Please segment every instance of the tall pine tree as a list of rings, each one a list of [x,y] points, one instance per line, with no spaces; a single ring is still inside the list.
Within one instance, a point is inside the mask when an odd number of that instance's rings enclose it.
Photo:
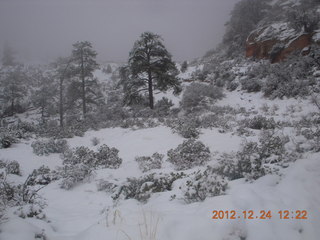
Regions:
[[[123,75],[122,81],[126,97],[126,102],[130,103],[144,92],[144,93],[148,93],[149,106],[152,110],[154,107],[154,90],[165,91],[173,87],[175,93],[181,92],[179,79],[177,78],[178,72],[174,62],[172,60],[171,54],[167,51],[160,36],[150,32],[144,32],[134,44],[134,46],[129,55],[128,67],[122,69]]]
[[[93,77],[93,73],[99,66],[96,60],[97,53],[93,50],[91,42],[85,41],[82,42],[78,42],[74,44],[73,43],[72,60],[75,72],[75,75],[79,76],[80,84],[80,89],[81,94],[82,106],[83,118],[85,118],[87,113],[87,103],[89,99],[87,97],[88,93],[94,91],[90,87],[97,83]]]

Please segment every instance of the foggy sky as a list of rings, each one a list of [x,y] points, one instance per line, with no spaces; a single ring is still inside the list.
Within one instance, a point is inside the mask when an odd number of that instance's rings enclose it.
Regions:
[[[224,24],[229,19],[230,13],[234,5],[238,0],[0,0],[0,48],[6,40],[24,59],[32,61],[40,61],[55,58],[59,56],[68,56],[71,50],[71,46],[74,42],[87,40],[92,42],[95,49],[98,53],[99,60],[126,61],[135,40],[145,31],[150,31],[162,35],[165,45],[172,54],[175,60],[190,60],[194,58],[203,56],[206,51],[215,47],[221,41],[224,31]]]

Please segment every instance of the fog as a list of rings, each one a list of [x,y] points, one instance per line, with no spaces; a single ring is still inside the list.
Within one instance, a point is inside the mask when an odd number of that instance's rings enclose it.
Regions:
[[[229,19],[230,13],[234,5],[238,0],[0,0],[0,48],[6,42],[15,49],[18,55],[26,61],[44,61],[51,60],[59,56],[66,56],[70,54],[71,47],[74,42],[86,40],[91,41],[95,50],[99,53],[98,58],[104,61],[126,61],[134,42],[143,31],[150,31],[159,34],[163,37],[166,46],[176,61],[189,60],[201,56],[221,42],[225,28],[224,24]]]

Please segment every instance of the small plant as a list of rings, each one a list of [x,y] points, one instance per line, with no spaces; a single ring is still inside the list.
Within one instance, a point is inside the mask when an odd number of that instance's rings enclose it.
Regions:
[[[52,153],[61,153],[65,152],[68,148],[68,145],[66,140],[62,139],[51,139],[53,138],[46,140],[37,140],[31,144],[32,149],[33,147],[33,151],[36,155],[40,156],[44,155],[48,155]]]
[[[199,127],[199,121],[195,118],[191,118],[183,117],[185,118],[180,118],[176,121],[173,121],[170,125],[174,132],[178,133],[180,135],[185,138],[198,138],[199,134],[200,134]]]
[[[135,161],[137,161],[139,165],[139,167],[142,172],[146,172],[151,170],[154,169],[160,169],[161,167],[164,156],[163,154],[155,153],[150,157],[146,156],[138,157],[135,158]]]
[[[12,161],[8,163],[7,162],[5,169],[7,174],[12,174],[20,176],[21,175],[20,166],[18,162],[16,161]]]
[[[157,193],[167,191],[171,191],[173,183],[177,180],[185,176],[183,172],[179,173],[161,174],[154,174],[156,173],[151,174],[138,178],[128,178],[125,183],[117,187],[115,191],[112,196],[113,200],[124,199],[135,199],[141,202],[146,202],[150,198],[153,193]]]
[[[168,161],[172,163],[175,167],[176,170],[183,170],[192,168],[192,167],[204,165],[207,161],[209,161],[211,156],[209,148],[204,145],[201,141],[197,141],[193,139],[190,139],[185,141],[176,148],[177,149],[172,149],[168,151],[167,156],[168,154]]]
[[[257,130],[265,129],[274,129],[276,126],[277,125],[274,119],[273,118],[269,118],[269,119],[263,116],[259,115],[257,116],[256,116],[251,119],[246,120],[244,121],[244,125],[249,128]]]
[[[100,139],[96,137],[93,137],[91,140],[92,145],[95,146],[96,146],[100,143]]]
[[[217,174],[213,168],[209,167],[203,172],[199,171],[195,173],[193,179],[189,180],[181,187],[180,187],[184,195],[184,200],[188,203],[203,201],[208,197],[212,197],[222,195],[226,190],[228,184],[226,180],[225,180],[223,176]]]
[[[84,164],[77,164],[75,165],[64,165],[61,169],[60,167],[59,172],[62,178],[60,185],[61,188],[68,190],[72,188],[78,184],[78,183],[82,182],[92,175],[93,171],[92,169]]]

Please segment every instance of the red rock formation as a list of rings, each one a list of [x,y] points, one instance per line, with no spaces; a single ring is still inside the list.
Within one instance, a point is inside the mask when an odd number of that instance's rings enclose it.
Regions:
[[[281,61],[285,59],[288,55],[297,50],[302,51],[304,50],[304,54],[307,54],[306,47],[310,46],[313,42],[312,38],[314,34],[299,34],[295,33],[292,29],[286,29],[286,24],[281,24],[283,25],[270,26],[260,29],[250,34],[247,40],[246,45],[246,57],[251,57],[261,59],[269,59],[273,63]]]

